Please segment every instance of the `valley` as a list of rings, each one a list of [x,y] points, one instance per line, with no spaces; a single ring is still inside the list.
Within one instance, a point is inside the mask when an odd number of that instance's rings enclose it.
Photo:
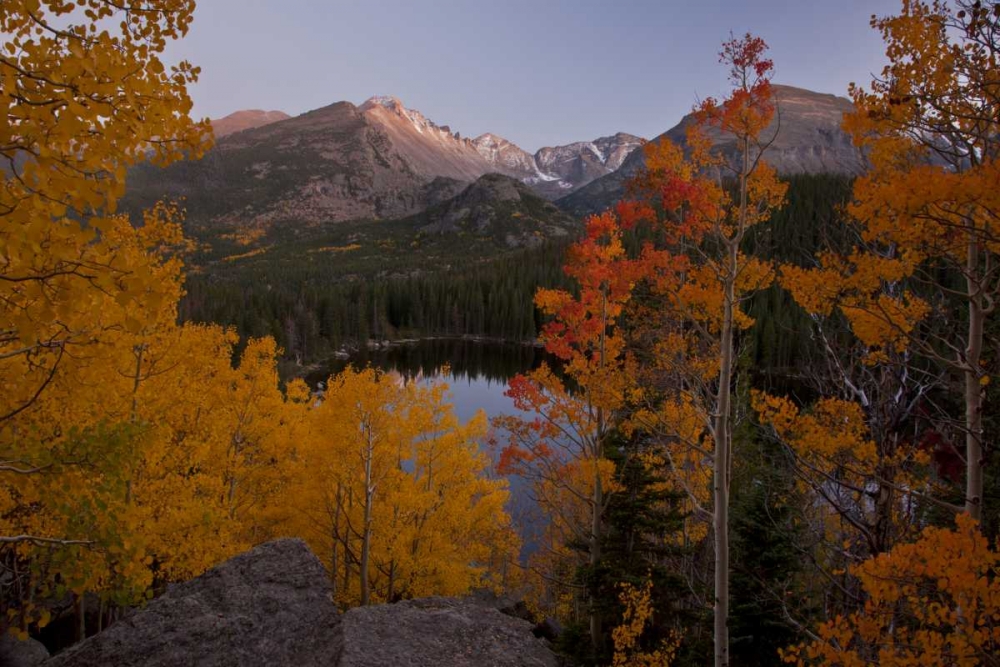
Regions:
[[[565,286],[561,252],[582,230],[582,218],[608,208],[624,195],[623,183],[643,166],[643,140],[625,133],[529,153],[491,133],[470,140],[408,108],[395,97],[375,97],[356,107],[345,101],[289,119],[280,113],[236,112],[243,129],[224,133],[202,161],[177,163],[163,170],[143,164],[130,172],[123,207],[136,212],[163,197],[181,199],[186,211],[185,229],[197,242],[180,311],[183,319],[232,325],[245,337],[274,335],[289,359],[301,364],[319,361],[342,348],[364,347],[369,339],[447,335],[530,341],[537,336],[543,321],[531,302],[536,288]],[[784,175],[855,175],[861,168],[862,158],[838,125],[839,115],[851,107],[847,99],[776,85],[781,120],[772,123],[774,164]],[[657,138],[682,142],[690,115]],[[733,149],[714,135],[721,151]]]

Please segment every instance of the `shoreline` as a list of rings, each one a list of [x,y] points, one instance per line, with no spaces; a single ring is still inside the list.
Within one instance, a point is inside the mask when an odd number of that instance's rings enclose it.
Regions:
[[[362,345],[357,344],[343,345],[323,360],[303,364],[290,360],[285,361],[285,381],[304,377],[309,374],[317,372],[328,366],[330,359],[347,360],[364,350],[373,351],[384,351],[411,345],[434,341],[453,342],[467,342],[476,344],[507,345],[544,350],[544,344],[538,340],[518,340],[487,336],[471,335],[448,335],[412,337],[392,339],[369,339]]]

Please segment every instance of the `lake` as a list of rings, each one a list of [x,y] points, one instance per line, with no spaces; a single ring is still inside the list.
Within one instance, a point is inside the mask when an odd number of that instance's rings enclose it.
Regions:
[[[530,345],[468,339],[428,339],[395,344],[377,349],[364,349],[344,359],[337,358],[329,360],[321,369],[305,374],[305,380],[314,388],[350,365],[360,369],[369,366],[389,372],[396,372],[408,380],[444,380],[450,385],[456,415],[464,422],[472,417],[478,409],[483,409],[489,417],[517,412],[512,400],[504,395],[509,380],[517,374],[529,372],[546,360],[552,366],[557,361],[542,348]]]

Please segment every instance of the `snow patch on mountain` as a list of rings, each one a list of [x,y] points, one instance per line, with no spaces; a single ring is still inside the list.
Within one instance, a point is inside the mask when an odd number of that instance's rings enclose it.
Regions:
[[[372,96],[358,108],[363,113],[388,114],[379,117],[386,119],[394,117],[406,122],[417,134],[445,148],[447,152],[463,163],[462,171],[471,174],[478,169],[483,173],[493,171],[517,178],[549,196],[565,194],[617,169],[628,154],[642,143],[642,139],[625,133],[561,146],[544,148],[532,155],[504,137],[487,132],[471,140],[453,134],[448,126],[439,126],[418,111],[408,108],[395,96]],[[399,127],[398,122],[392,121],[393,125]],[[480,168],[475,165],[482,160]]]

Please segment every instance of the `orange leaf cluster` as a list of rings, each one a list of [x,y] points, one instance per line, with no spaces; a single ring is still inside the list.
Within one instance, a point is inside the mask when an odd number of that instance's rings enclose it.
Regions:
[[[852,573],[860,579],[867,597],[863,609],[846,617],[840,616],[820,626],[817,640],[799,645],[784,652],[785,662],[843,667],[862,667],[875,664],[885,667],[914,667],[918,665],[951,665],[971,667],[990,663],[1000,652],[1000,582],[996,576],[1000,555],[989,547],[977,524],[966,515],[958,515],[955,529],[927,528],[916,542],[897,546],[891,551],[852,568]]]

